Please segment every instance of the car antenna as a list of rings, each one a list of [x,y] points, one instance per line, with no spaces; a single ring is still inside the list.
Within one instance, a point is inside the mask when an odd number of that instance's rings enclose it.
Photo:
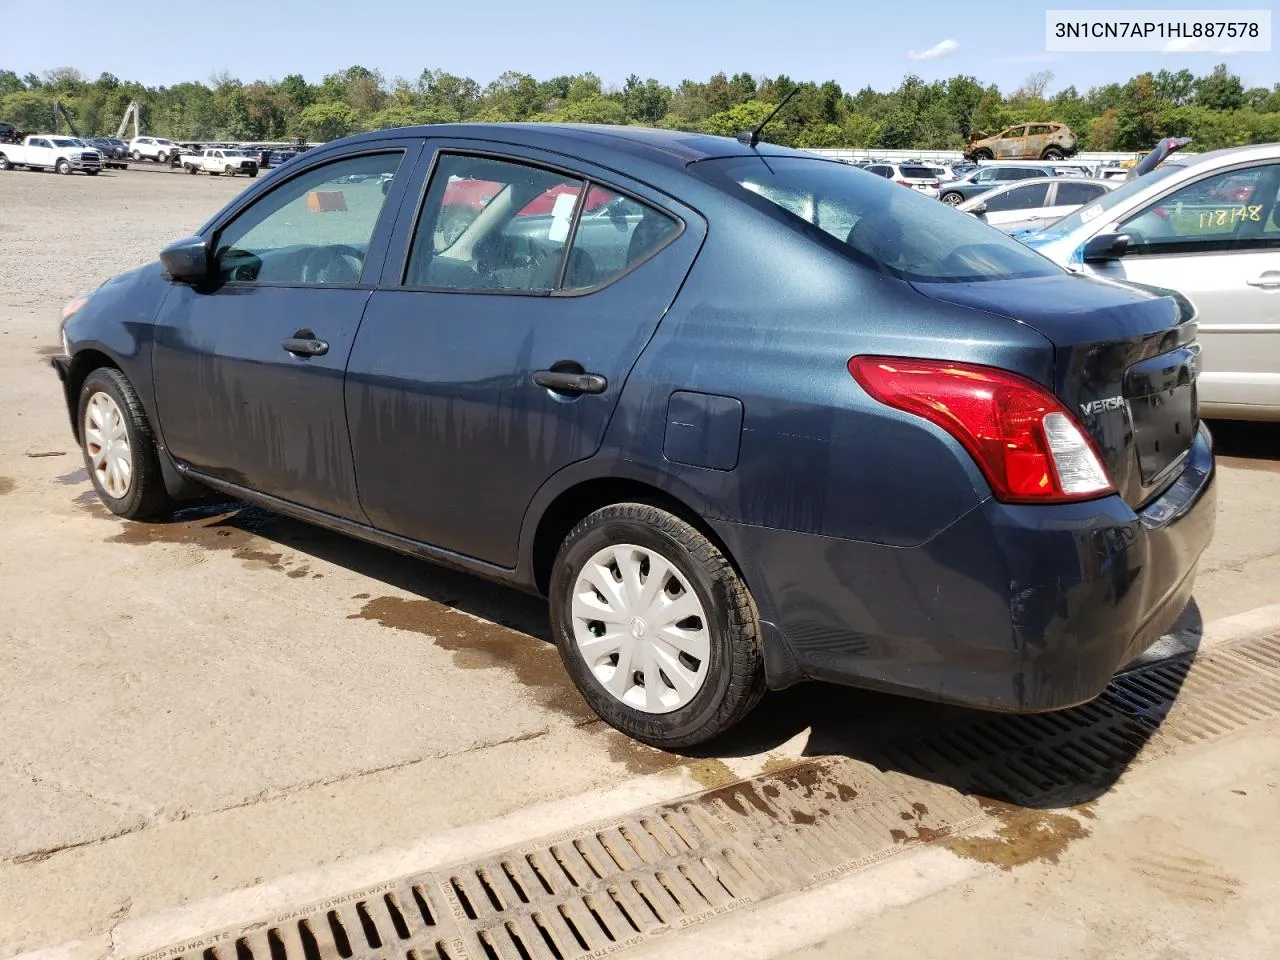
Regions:
[[[796,85],[783,99],[765,120],[756,128],[752,131],[742,131],[737,136],[737,140],[747,146],[754,147],[760,142],[761,134],[765,128],[786,105],[793,96],[801,89]]]

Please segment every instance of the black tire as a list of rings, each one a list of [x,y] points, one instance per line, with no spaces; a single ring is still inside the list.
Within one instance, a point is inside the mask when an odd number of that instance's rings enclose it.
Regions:
[[[59,175],[70,175],[72,172],[72,168],[69,162],[65,159],[61,159],[56,162],[55,170]]]
[[[6,155],[2,152],[0,152],[0,171],[6,171],[10,170],[14,167],[9,161]]]
[[[131,154],[132,159],[136,162],[141,162],[143,158],[141,152],[135,149]]]
[[[219,171],[211,170],[209,170],[209,175],[214,177],[219,176],[221,175]]]
[[[740,722],[758,702],[765,691],[762,650],[755,604],[747,588],[725,556],[693,526],[661,508],[641,503],[621,503],[598,509],[577,524],[564,540],[556,558],[549,591],[552,632],[568,674],[596,714],[607,723],[636,740],[665,750],[691,747],[713,739]],[[667,713],[649,713],[622,702],[606,689],[582,656],[573,634],[572,597],[581,569],[597,551],[614,544],[632,544],[656,552],[676,568],[692,588],[705,610],[710,644],[707,671],[702,686],[687,704]]]
[[[258,170],[248,171],[248,176],[255,179],[258,174]]]
[[[126,377],[113,367],[99,367],[87,376],[81,388],[77,406],[77,429],[86,470],[102,503],[112,512],[128,519],[145,519],[172,512],[174,505],[164,486],[154,434],[136,393]],[[117,498],[109,494],[102,484],[93,464],[84,427],[86,411],[91,398],[99,392],[107,394],[117,405],[123,416],[132,459],[132,475],[129,487],[124,496]]]
[[[953,207],[958,205],[964,201],[964,197],[961,193],[954,191],[942,193],[939,199],[945,204]]]
[[[991,150],[987,148],[982,148],[974,152],[973,157],[974,161],[989,160],[993,160],[994,156]]]
[[[86,170],[85,173],[90,176],[97,176],[100,170]]]
[[[224,169],[225,174],[230,177],[235,177],[235,169],[231,165],[227,165]]]
[[[1065,154],[1060,148],[1051,146],[1045,149],[1042,155],[1044,160],[1057,161],[1065,160]]]

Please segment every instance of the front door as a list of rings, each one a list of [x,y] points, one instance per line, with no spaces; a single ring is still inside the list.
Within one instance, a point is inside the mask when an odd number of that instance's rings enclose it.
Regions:
[[[1131,238],[1126,256],[1096,268],[1098,274],[1174,289],[1186,295],[1196,306],[1204,361],[1199,383],[1201,402],[1212,404],[1280,406],[1280,163],[1271,162],[1211,174],[1147,205],[1121,223],[1118,230]]]
[[[347,409],[362,506],[371,522],[381,529],[501,566],[515,566],[521,521],[536,491],[554,472],[597,451],[627,375],[677,291],[694,259],[705,229],[698,215],[652,191],[610,175],[596,182],[593,168],[565,169],[563,157],[494,144],[497,155],[439,146],[419,219],[397,228],[381,286],[371,300],[348,367]]]
[[[397,202],[420,146],[418,141],[379,143],[366,153],[328,162],[320,161],[261,194],[212,231],[216,280],[204,289],[177,284],[162,307],[156,326],[154,350],[155,387],[161,432],[169,452],[201,473],[326,512],[361,520],[344,409],[343,384],[347,359],[381,263]]]

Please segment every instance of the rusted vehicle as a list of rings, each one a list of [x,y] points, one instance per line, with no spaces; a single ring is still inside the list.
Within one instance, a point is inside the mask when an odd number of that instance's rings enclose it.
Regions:
[[[978,136],[970,142],[964,153],[965,159],[974,161],[998,159],[1037,160],[1060,160],[1074,155],[1078,149],[1077,137],[1065,123],[1033,123],[1015,125],[993,136],[985,137]]]

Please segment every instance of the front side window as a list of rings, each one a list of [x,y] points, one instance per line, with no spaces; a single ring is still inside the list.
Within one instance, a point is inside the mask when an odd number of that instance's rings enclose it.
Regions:
[[[1060,269],[1028,248],[971,217],[957,216],[946,206],[917,192],[856,174],[845,165],[817,158],[747,156],[700,161],[689,168],[712,184],[781,220],[796,230],[837,249],[864,266],[912,282],[969,282],[1057,275]]]
[[[987,212],[992,212],[1029,209],[1044,206],[1049,185],[1041,183],[1018,187],[996,195],[986,201]]]
[[[609,282],[658,250],[679,233],[679,222],[647,205],[594,183],[589,189],[576,229],[564,276],[563,290],[584,290]]]
[[[358,284],[369,246],[392,180],[403,158],[401,150],[360,156],[332,162],[291,179],[252,204],[217,234],[215,245],[218,276],[224,282],[319,284]]]
[[[1241,170],[1229,171],[1205,177],[1153,202],[1120,225],[1119,231],[1129,236],[1131,253],[1137,255],[1145,253],[1209,252],[1258,246],[1276,246],[1276,238],[1266,230],[1280,197],[1280,164],[1267,164]]]

